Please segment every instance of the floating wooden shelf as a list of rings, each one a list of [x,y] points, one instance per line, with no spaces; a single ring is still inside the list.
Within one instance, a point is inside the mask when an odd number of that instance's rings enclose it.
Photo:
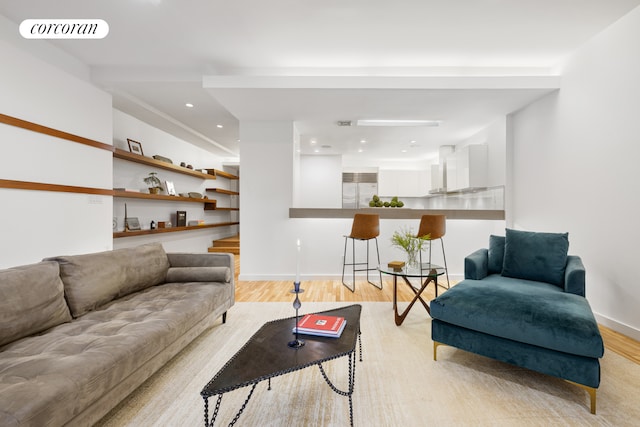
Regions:
[[[212,168],[213,169],[203,168],[205,169],[212,175],[234,180],[240,179],[239,178],[239,177],[230,173]]]
[[[213,173],[205,173],[170,163],[165,162],[148,157],[132,153],[116,148],[113,155],[116,158],[150,166],[171,171],[203,179],[216,179],[216,175]]]
[[[217,193],[231,195],[239,195],[240,193],[238,192],[225,189],[217,188],[206,188],[206,191],[216,192]]]
[[[175,202],[191,202],[204,204],[205,210],[214,210],[216,206],[217,202],[215,199],[192,198],[188,197],[152,194],[130,191],[122,191],[114,190],[114,197],[127,198],[134,198],[152,200],[161,200]]]
[[[239,211],[239,208],[229,207],[216,207],[215,210],[224,211]]]
[[[116,232],[113,233],[113,238],[119,238],[139,236],[174,232],[178,232],[202,229],[235,225],[239,224],[239,222],[225,222],[221,223],[216,223],[193,226],[174,227],[166,228],[161,228],[155,229]]]

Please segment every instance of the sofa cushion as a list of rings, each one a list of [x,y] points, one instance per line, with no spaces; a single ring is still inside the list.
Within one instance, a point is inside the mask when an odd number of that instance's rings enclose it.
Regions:
[[[74,319],[115,299],[160,283],[164,283],[169,266],[168,258],[161,244],[154,243],[135,247],[83,255],[54,257],[49,259],[59,262],[61,276],[64,286],[66,298]]]
[[[505,236],[500,236],[490,235],[489,247],[488,252],[488,274],[501,274],[502,272],[504,259],[505,247]]]
[[[170,267],[167,273],[166,280],[168,282],[218,282],[229,283],[231,276],[230,268],[226,267]]]
[[[436,319],[479,332],[541,347],[586,357],[602,357],[604,349],[599,329],[587,300],[583,297],[565,292],[550,284],[503,277],[499,275],[492,275],[482,280],[464,280],[433,300],[430,305],[431,316]]]
[[[68,307],[64,299],[63,284],[59,276],[59,265],[54,262],[41,262],[41,263],[7,269],[0,271],[0,346],[42,331],[71,320]]]
[[[521,279],[551,283],[558,286],[563,286],[565,268],[569,244],[568,233],[549,233],[531,232],[506,229],[505,249],[502,275]]]

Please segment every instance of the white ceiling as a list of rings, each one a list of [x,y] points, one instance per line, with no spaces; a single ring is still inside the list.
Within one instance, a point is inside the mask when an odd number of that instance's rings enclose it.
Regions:
[[[373,162],[383,159],[412,160],[434,156],[439,145],[455,143],[474,134],[497,118],[514,111],[558,87],[559,79],[553,77],[564,58],[599,32],[640,4],[640,0],[427,0],[326,0],[320,3],[301,0],[134,0],[102,1],[70,0],[0,0],[0,14],[17,24],[27,18],[90,18],[106,20],[111,30],[103,40],[66,40],[51,42],[89,66],[92,80],[112,93],[115,107],[225,157],[236,157],[240,151],[238,120],[294,120],[301,135],[301,152],[310,153],[319,146],[321,152],[355,157],[364,155]],[[442,119],[439,128],[384,128],[336,127],[336,121],[366,118]],[[187,102],[193,103],[195,108],[185,108]]]

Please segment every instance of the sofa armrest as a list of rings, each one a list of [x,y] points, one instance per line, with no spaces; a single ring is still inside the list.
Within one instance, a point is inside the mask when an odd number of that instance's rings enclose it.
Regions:
[[[564,291],[570,293],[585,297],[585,276],[586,272],[580,256],[569,255],[567,258],[567,262],[565,270]]]
[[[482,248],[465,257],[465,279],[480,280],[484,278],[488,275],[488,249]]]

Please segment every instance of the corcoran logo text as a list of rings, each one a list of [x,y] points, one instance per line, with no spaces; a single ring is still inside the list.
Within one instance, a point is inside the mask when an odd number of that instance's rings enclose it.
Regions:
[[[26,19],[20,25],[19,30],[22,37],[29,39],[101,39],[107,36],[109,32],[109,26],[106,21],[99,19]]]

